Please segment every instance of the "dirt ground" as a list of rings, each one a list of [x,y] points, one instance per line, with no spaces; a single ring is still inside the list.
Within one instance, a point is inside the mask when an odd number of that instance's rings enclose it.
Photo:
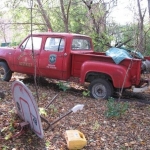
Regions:
[[[64,135],[67,130],[78,130],[83,133],[87,141],[87,145],[83,147],[83,150],[150,150],[150,98],[150,91],[143,93],[133,94],[132,92],[128,92],[123,96],[123,100],[117,103],[128,103],[128,108],[126,112],[119,118],[110,118],[106,117],[105,113],[107,110],[107,100],[96,100],[89,97],[83,95],[84,88],[74,83],[69,83],[74,87],[65,92],[59,89],[58,85],[53,80],[47,80],[37,81],[37,85],[35,89],[34,79],[28,77],[24,78],[19,75],[14,75],[11,81],[9,82],[0,81],[0,150],[67,150],[67,143]],[[50,123],[64,114],[74,106],[77,104],[84,104],[83,110],[76,113],[73,113],[67,116],[52,126],[46,131],[44,131],[44,139],[41,139],[34,133],[29,129],[26,130],[25,133],[18,137],[12,138],[19,130],[15,125],[22,122],[15,112],[15,109],[12,98],[12,92],[11,90],[12,82],[17,79],[20,79],[31,91],[33,95],[38,103],[38,107],[42,108],[46,107],[55,95],[58,94],[56,100],[51,104],[49,108],[44,111],[42,116],[46,118]],[[36,89],[38,89],[38,100],[36,93]],[[44,128],[46,124],[42,123]]]

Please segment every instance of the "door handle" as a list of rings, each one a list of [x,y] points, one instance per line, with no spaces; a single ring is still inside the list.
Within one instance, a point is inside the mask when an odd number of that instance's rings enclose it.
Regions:
[[[61,57],[67,56],[67,53],[63,53],[65,54],[60,54],[56,56]]]
[[[64,56],[67,56],[67,53],[64,53]]]

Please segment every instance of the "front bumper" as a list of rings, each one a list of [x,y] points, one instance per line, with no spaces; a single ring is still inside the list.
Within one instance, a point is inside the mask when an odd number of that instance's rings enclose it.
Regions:
[[[132,91],[136,93],[144,92],[150,88],[150,82],[147,83],[141,87],[139,88],[134,87],[136,86],[132,86]]]

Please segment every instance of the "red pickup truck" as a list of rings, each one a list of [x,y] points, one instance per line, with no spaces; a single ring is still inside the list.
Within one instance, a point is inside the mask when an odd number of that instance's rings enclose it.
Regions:
[[[94,98],[98,99],[101,98],[106,99],[112,95],[116,89],[126,89],[132,88],[136,91],[140,92],[148,88],[149,84],[148,80],[141,78],[141,75],[147,72],[150,70],[147,64],[149,64],[149,61],[145,59],[144,60],[132,58],[134,59],[129,58],[125,59],[118,64],[114,63],[113,59],[109,56],[103,53],[94,52],[91,38],[88,36],[78,34],[68,33],[60,33],[48,32],[46,33],[39,33],[30,35],[26,37],[20,45],[16,48],[0,48],[0,79],[6,81],[10,80],[13,72],[17,72],[32,75],[30,74],[34,74],[35,68],[36,65],[36,75],[40,76],[57,79],[68,81],[72,77],[77,77],[80,83],[82,84],[86,82],[90,83],[89,86],[90,95]],[[150,60],[149,56],[146,58]],[[146,86],[142,87],[144,83]]]

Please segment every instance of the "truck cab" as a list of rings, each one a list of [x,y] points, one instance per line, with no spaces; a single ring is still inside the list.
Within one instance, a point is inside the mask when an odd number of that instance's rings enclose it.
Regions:
[[[88,37],[79,35],[80,34],[62,33],[54,33],[52,32],[48,33],[33,34],[31,39],[31,35],[29,35],[16,49],[14,55],[16,56],[12,58],[10,66],[11,70],[15,72],[17,72],[29,74],[34,74],[34,68],[36,64],[36,71],[37,75],[46,77],[51,78],[66,80],[71,77],[71,54],[74,53],[93,52],[93,47],[91,41],[92,40]]]

